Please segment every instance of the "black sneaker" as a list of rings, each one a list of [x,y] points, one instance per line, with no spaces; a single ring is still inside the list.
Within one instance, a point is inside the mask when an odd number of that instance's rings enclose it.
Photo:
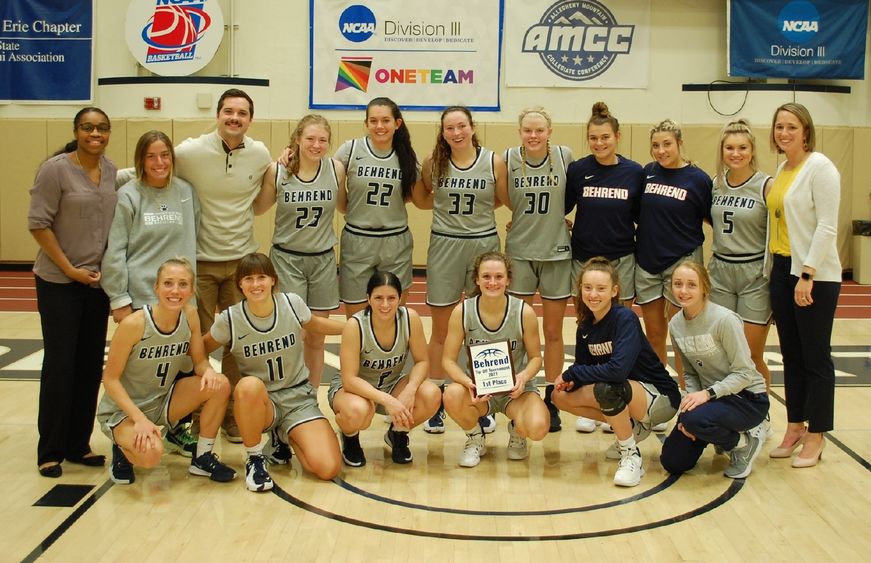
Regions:
[[[560,411],[552,402],[551,397],[554,387],[553,385],[546,385],[545,392],[544,402],[549,412],[550,418],[549,432],[552,433],[561,431],[561,426]]]
[[[414,459],[409,448],[409,441],[408,432],[395,431],[392,426],[387,431],[384,436],[385,443],[392,449],[392,459],[394,463],[401,464],[405,464],[409,463]]]
[[[110,478],[115,484],[124,485],[132,484],[135,480],[135,476],[132,465],[123,453],[120,447],[112,445],[112,464],[110,470]]]
[[[342,433],[341,435],[342,447],[342,456],[345,464],[352,467],[363,467],[366,463],[365,455],[359,443],[359,434],[352,436],[347,436]]]
[[[196,455],[197,439],[189,432],[189,425],[180,423],[174,427],[169,429],[164,439],[165,451],[176,453],[185,457],[192,458]]]
[[[189,468],[189,473],[193,475],[202,476],[207,476],[212,480],[218,482],[227,482],[233,480],[236,476],[236,472],[228,466],[222,463],[214,452],[210,451],[203,454],[198,457],[192,458]]]
[[[289,463],[292,457],[292,453],[290,447],[280,439],[278,431],[271,430],[266,444],[264,448],[264,456],[270,464],[277,465],[284,465]]]
[[[255,492],[267,491],[273,489],[273,482],[266,468],[266,458],[262,455],[250,455],[246,463],[246,486],[248,490]]]

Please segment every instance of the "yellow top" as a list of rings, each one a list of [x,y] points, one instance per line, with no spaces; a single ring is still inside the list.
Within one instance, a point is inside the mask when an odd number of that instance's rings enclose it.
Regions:
[[[784,207],[784,199],[796,176],[804,165],[804,160],[799,166],[791,170],[782,169],[775,178],[766,199],[769,218],[769,249],[771,253],[786,256],[790,256],[789,236]]]

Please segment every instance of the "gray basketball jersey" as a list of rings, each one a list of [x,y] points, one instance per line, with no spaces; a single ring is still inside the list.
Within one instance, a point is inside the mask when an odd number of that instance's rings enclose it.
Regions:
[[[273,293],[274,307],[274,315],[270,326],[258,329],[254,324],[263,324],[253,319],[247,307],[247,299],[230,307],[222,316],[228,312],[230,344],[230,349],[237,362],[241,376],[252,376],[260,378],[265,384],[267,391],[271,392],[303,383],[308,380],[308,370],[304,363],[302,324],[311,319],[311,312],[299,296],[292,293]]]
[[[285,167],[279,163],[277,168],[275,181],[277,202],[275,220],[275,227],[272,243],[290,251],[310,254],[324,252],[336,245],[337,240],[333,226],[338,187],[338,183],[333,160],[328,157],[323,157],[315,178],[307,182],[294,175],[290,175]]]
[[[350,144],[347,166],[347,184],[348,204],[346,216],[347,227],[351,232],[360,231],[368,232],[374,230],[380,235],[394,234],[402,231],[408,227],[408,219],[405,202],[402,196],[401,181],[402,175],[398,158],[394,150],[384,156],[377,155],[370,146],[368,136],[346,142]]]
[[[393,345],[390,349],[384,349],[378,342],[371,323],[371,316],[364,310],[355,314],[353,318],[357,320],[361,333],[360,365],[359,376],[372,385],[380,390],[391,389],[400,378],[409,352],[409,343],[410,325],[406,307],[400,306],[397,311],[395,318],[396,335]]]
[[[159,407],[169,391],[180,369],[190,365],[187,361],[191,331],[183,311],[174,330],[169,333],[162,333],[154,324],[151,305],[145,305],[142,309],[145,321],[142,337],[133,347],[128,358],[120,383],[131,399],[143,412]],[[98,408],[98,415],[108,416],[121,410],[108,394],[104,393]]]
[[[495,199],[495,174],[493,162],[494,152],[482,147],[478,149],[478,155],[472,165],[464,169],[457,168],[451,161],[448,166],[447,176],[443,178],[433,178],[434,200],[432,231],[440,234],[465,236],[474,235],[486,236],[496,232],[494,211]]]
[[[508,188],[512,209],[512,225],[507,235],[506,251],[509,256],[525,260],[551,261],[571,258],[571,247],[569,233],[564,218],[567,162],[571,162],[571,153],[567,147],[551,146],[549,157],[536,165],[522,159],[520,147],[513,147],[506,151],[505,159],[508,170]]]
[[[770,177],[758,170],[753,176],[740,186],[730,187],[723,178],[718,176],[713,183],[713,194],[711,211],[713,234],[712,250],[717,256],[745,261],[760,259],[764,257],[767,243],[767,210],[763,193],[765,183]]]
[[[463,303],[463,325],[465,334],[464,343],[466,347],[476,344],[504,340],[509,341],[515,374],[527,366],[527,355],[523,339],[522,313],[524,302],[520,299],[507,294],[506,312],[500,325],[496,330],[491,331],[484,325],[479,316],[478,307],[479,296],[467,299]],[[458,365],[468,373],[468,355],[467,350],[461,350]]]

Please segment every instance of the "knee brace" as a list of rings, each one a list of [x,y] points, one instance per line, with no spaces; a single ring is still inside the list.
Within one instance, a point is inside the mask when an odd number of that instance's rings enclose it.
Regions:
[[[606,416],[615,416],[625,410],[632,398],[633,394],[631,384],[627,381],[620,383],[611,383],[599,382],[594,385],[594,396],[599,404],[602,411]]]

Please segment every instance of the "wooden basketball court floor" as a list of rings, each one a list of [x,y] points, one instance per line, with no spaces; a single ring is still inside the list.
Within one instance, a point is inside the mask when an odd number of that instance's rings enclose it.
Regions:
[[[871,561],[871,345],[871,288],[845,283],[835,327],[834,354],[837,369],[836,418],[822,462],[814,469],[791,469],[788,460],[769,459],[766,452],[776,445],[786,424],[776,332],[772,329],[767,356],[773,375],[771,418],[776,435],[766,445],[748,479],[730,480],[721,475],[729,459],[708,449],[695,470],[678,478],[668,476],[658,462],[661,435],[641,443],[646,474],[637,488],[618,488],[611,483],[617,465],[603,456],[614,435],[575,433],[573,416],[563,414],[563,430],[531,445],[528,461],[506,460],[506,419],[497,416],[498,430],[487,437],[488,453],[477,468],[463,469],[456,464],[465,436],[450,420],[444,435],[427,435],[420,427],[411,432],[412,465],[394,465],[382,438],[387,425],[378,417],[360,436],[369,463],[363,468],[345,468],[335,482],[322,482],[301,472],[298,462],[271,469],[275,490],[259,494],[248,492],[243,485],[244,451],[221,438],[216,449],[241,475],[232,483],[220,484],[187,474],[188,459],[167,454],[159,468],[137,471],[136,484],[118,487],[109,480],[107,471],[65,463],[62,479],[41,478],[35,468],[36,420],[41,342],[30,273],[10,273],[0,279],[0,391],[0,490],[5,508],[0,514],[0,561],[90,561],[501,561]],[[564,323],[567,363],[573,356],[574,320],[568,315]],[[96,428],[91,443],[96,452],[109,454],[109,442]],[[337,339],[329,339],[327,378],[337,364]],[[324,385],[319,392],[322,409],[329,416]]]

